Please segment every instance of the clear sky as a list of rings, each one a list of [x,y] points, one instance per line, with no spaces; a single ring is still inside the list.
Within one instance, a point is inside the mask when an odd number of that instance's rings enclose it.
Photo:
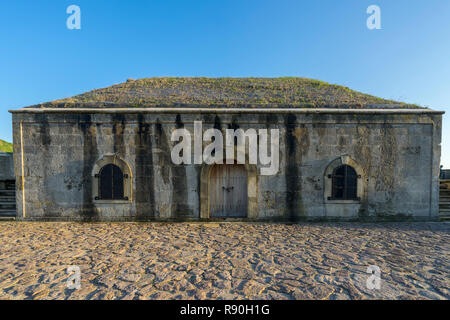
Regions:
[[[261,0],[144,0],[122,1],[114,0],[16,0],[0,2],[0,138],[12,142],[11,117],[7,110],[71,96],[90,90],[122,82],[129,78],[160,76],[251,76],[255,77],[294,76],[307,77],[344,85],[356,90],[385,98],[414,103],[450,112],[450,0],[444,0],[307,0],[277,1]],[[450,116],[445,114],[443,123],[442,164],[450,169]],[[73,3],[81,8],[81,30],[68,30],[66,8]],[[381,30],[369,30],[366,26],[368,5],[377,4],[381,10]]]

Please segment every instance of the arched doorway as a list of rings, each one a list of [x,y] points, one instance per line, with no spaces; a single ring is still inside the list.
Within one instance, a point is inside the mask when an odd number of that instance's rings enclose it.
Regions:
[[[210,189],[209,210],[211,218],[230,218],[247,217],[248,198],[247,185],[247,172],[244,165],[233,164],[233,165],[225,164],[214,165],[210,173],[210,181],[209,185]]]

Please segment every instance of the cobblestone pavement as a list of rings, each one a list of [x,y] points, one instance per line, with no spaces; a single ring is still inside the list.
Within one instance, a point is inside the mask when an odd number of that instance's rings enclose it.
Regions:
[[[450,299],[449,284],[449,257],[450,223],[397,223],[375,224],[333,223],[287,225],[283,224],[256,224],[234,223],[205,224],[185,223],[46,223],[2,222],[0,226],[0,299],[379,299]],[[365,272],[370,264],[381,268],[381,286],[380,290],[367,288],[366,281],[371,275]],[[81,288],[69,289],[67,267],[78,265],[81,271]]]

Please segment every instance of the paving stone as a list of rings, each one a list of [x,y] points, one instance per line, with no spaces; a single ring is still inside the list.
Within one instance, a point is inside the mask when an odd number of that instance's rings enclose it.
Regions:
[[[0,299],[344,299],[450,299],[450,253],[450,223],[314,223],[289,225],[277,224],[218,223],[214,224],[110,223],[81,224],[77,223],[36,223],[0,222]],[[375,265],[381,268],[381,290],[367,288],[366,280],[372,275],[366,272],[369,265]],[[70,276],[66,270],[71,266],[79,266],[81,273],[81,288],[68,290],[67,281]]]

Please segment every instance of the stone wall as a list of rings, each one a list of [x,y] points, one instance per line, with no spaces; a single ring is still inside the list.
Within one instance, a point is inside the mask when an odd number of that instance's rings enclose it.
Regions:
[[[202,165],[173,165],[170,156],[171,147],[176,143],[170,141],[172,129],[184,127],[193,132],[193,120],[203,121],[204,130],[214,127],[223,130],[230,128],[278,128],[280,132],[280,171],[274,176],[257,175],[255,181],[255,207],[250,217],[257,220],[366,219],[410,218],[432,220],[438,216],[438,185],[441,131],[441,113],[429,111],[412,112],[376,111],[359,112],[338,110],[273,112],[269,111],[257,112],[223,112],[211,110],[199,113],[176,110],[155,113],[150,111],[97,111],[92,113],[61,111],[43,112],[23,109],[13,113],[14,155],[18,205],[17,218],[28,220],[80,220],[85,221],[108,220],[200,220],[202,207],[208,204],[202,198]],[[106,156],[115,156],[129,166],[132,176],[130,181],[132,197],[129,201],[111,203],[96,201],[94,197],[93,182],[96,163]],[[335,202],[327,200],[327,168],[340,163],[352,163],[360,175],[361,201]]]

